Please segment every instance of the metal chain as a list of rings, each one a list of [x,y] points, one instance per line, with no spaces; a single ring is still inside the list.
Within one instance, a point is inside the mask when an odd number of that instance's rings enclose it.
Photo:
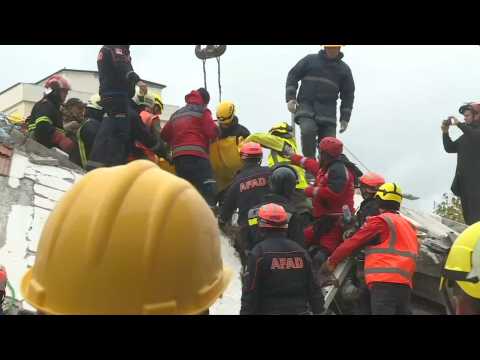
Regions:
[[[206,59],[204,59],[202,60],[203,64],[203,68],[204,80],[204,88],[207,90],[206,72]]]
[[[221,103],[222,99],[222,95],[221,80],[220,60],[220,57],[216,57],[217,61],[218,73],[218,78],[219,96],[219,100]]]

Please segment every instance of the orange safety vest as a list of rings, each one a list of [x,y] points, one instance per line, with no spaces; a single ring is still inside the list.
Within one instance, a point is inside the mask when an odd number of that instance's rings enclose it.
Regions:
[[[375,282],[382,282],[403,284],[408,285],[412,288],[412,280],[416,267],[416,257],[418,256],[419,246],[416,231],[412,224],[398,214],[388,213],[377,215],[384,220],[388,227],[388,237],[382,240],[380,244],[366,247],[365,255],[365,280],[368,285]]]

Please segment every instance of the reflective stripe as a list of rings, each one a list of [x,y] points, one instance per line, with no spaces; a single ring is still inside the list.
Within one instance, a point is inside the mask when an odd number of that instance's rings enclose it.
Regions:
[[[39,124],[43,122],[47,122],[48,123],[51,125],[53,125],[53,124],[49,117],[45,116],[40,116],[42,117],[38,117],[33,124],[28,125],[27,129],[28,129],[29,132],[34,131]]]
[[[394,274],[398,274],[403,276],[409,280],[411,280],[413,274],[402,269],[398,268],[369,268],[364,270],[365,275],[369,274],[388,273]]]
[[[373,248],[375,249],[365,250],[365,254],[392,254],[404,257],[409,257],[416,260],[417,254],[406,251],[400,251],[393,248]]]
[[[176,114],[172,115],[172,116],[170,119],[170,121],[172,121],[178,118],[182,117],[191,116],[197,118],[202,118],[203,116],[203,112],[190,111],[187,111]]]
[[[184,146],[180,146],[176,147],[173,151],[173,155],[174,155],[179,152],[186,151],[196,151],[201,152],[205,154],[209,154],[208,153],[203,147],[195,145],[186,145]]]
[[[305,117],[312,118],[316,115],[312,112],[304,111],[300,110],[295,113],[295,117],[297,118],[298,117]]]
[[[307,161],[307,158],[306,157],[302,157],[301,161],[300,159],[300,163],[303,167],[304,166],[306,161]]]
[[[313,76],[306,76],[301,80],[303,81],[307,80],[308,81],[316,81],[325,83],[335,87],[338,91],[339,87],[338,84],[337,84],[333,81],[323,77]]]
[[[396,228],[391,219],[386,216],[381,218],[384,220],[385,220],[388,226],[390,234],[390,238],[389,247],[390,249],[394,249],[397,241],[397,233]]]
[[[81,137],[81,131],[86,122],[77,130],[76,136],[79,149],[81,163],[83,168],[85,169],[87,164],[87,159],[85,145]]]
[[[203,184],[213,184],[211,183],[215,184],[216,182],[217,181],[212,179],[208,179],[204,181]]]

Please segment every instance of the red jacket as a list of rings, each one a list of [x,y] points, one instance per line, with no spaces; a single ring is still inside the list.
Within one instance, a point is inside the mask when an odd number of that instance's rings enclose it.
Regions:
[[[306,158],[299,155],[293,155],[291,159],[292,164],[301,166],[316,176],[316,181],[314,186],[310,186],[305,189],[306,196],[312,198],[313,210],[313,216],[316,218],[326,215],[342,215],[342,206],[348,205],[352,214],[354,211],[354,188],[355,176],[354,172],[350,169],[341,161],[334,161],[325,169],[320,168],[318,161],[310,158]]]
[[[211,112],[206,106],[200,94],[196,91],[192,91],[185,98],[187,105],[175,112],[167,123],[163,128],[160,135],[162,139],[170,145],[173,152],[173,158],[184,155],[188,155],[200,157],[208,159],[208,154],[210,143],[214,141],[218,136],[218,129],[212,118]]]
[[[397,214],[393,213],[384,213],[377,216],[368,217],[366,223],[353,236],[342,243],[333,253],[328,260],[332,265],[336,266],[343,260],[361,248],[366,247],[365,270],[366,283],[370,285],[375,282],[385,282],[406,284],[412,287],[412,278],[415,271],[416,262],[415,258],[418,254],[419,246],[415,229],[408,221]],[[370,244],[378,234],[379,238],[376,243]]]

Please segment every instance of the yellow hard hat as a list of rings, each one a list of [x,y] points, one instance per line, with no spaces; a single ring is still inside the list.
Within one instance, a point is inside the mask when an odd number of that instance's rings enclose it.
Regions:
[[[480,221],[469,227],[461,233],[452,246],[448,255],[442,274],[440,289],[442,289],[445,283],[445,279],[455,281],[463,291],[473,298],[480,299],[480,264],[478,263],[480,260]]]
[[[269,131],[269,133],[273,135],[276,134],[287,134],[292,132],[293,130],[291,126],[286,122],[282,122],[275,124]]]
[[[153,93],[154,103],[154,107],[155,105],[159,106],[160,110],[160,112],[163,112],[164,108],[164,104],[162,99],[160,95],[156,93]]]
[[[87,107],[95,109],[101,111],[103,110],[103,108],[100,104],[101,98],[99,94],[95,94],[91,96],[87,104]]]
[[[399,203],[397,204],[401,204],[403,198],[403,194],[401,189],[397,184],[393,183],[386,183],[379,187],[379,188],[375,196],[382,200],[389,201],[393,201]]]
[[[45,314],[199,314],[208,309],[224,292],[232,276],[231,270],[223,266],[218,226],[214,215],[205,201],[190,183],[161,169],[152,162],[144,160],[137,160],[126,165],[95,170],[87,174],[65,194],[50,215],[43,229],[34,266],[23,276],[21,289],[24,299]]]
[[[231,124],[235,116],[236,110],[235,104],[233,102],[229,101],[223,101],[217,106],[216,115],[218,121],[222,124],[226,125]]]
[[[140,95],[138,92],[133,98],[134,101],[137,105],[142,106],[146,106],[150,108],[153,108],[154,104],[154,99],[153,95],[147,93],[146,95]]]

